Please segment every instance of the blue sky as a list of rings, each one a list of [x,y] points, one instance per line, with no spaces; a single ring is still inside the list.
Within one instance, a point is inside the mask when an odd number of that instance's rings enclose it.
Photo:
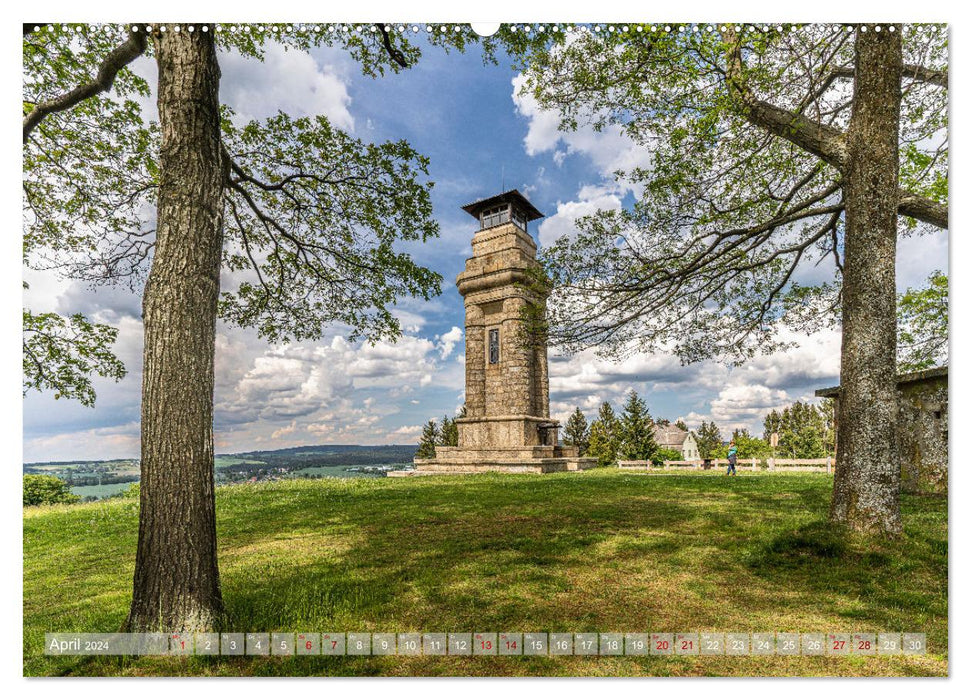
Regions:
[[[441,227],[441,238],[413,249],[416,259],[445,276],[444,294],[430,302],[405,301],[396,309],[405,333],[396,344],[350,345],[341,329],[329,329],[321,341],[273,347],[249,331],[220,325],[217,338],[216,440],[218,452],[269,449],[305,444],[414,442],[424,421],[455,412],[462,402],[464,379],[463,307],[453,282],[471,251],[469,243],[477,225],[460,206],[516,186],[548,217],[531,230],[543,245],[570,231],[577,216],[631,202],[631,190],[610,176],[615,169],[648,162],[648,155],[615,130],[558,133],[556,115],[541,112],[532,100],[515,94],[518,76],[507,61],[485,66],[476,48],[464,55],[428,48],[418,66],[381,79],[365,78],[344,52],[324,48],[309,55],[272,46],[263,63],[222,55],[222,98],[243,118],[263,118],[281,109],[295,115],[321,113],[364,140],[405,139],[431,160],[434,214]],[[572,357],[551,357],[551,413],[562,419],[578,405],[591,416],[603,399],[619,404],[631,387],[645,396],[653,416],[686,419],[691,426],[712,418],[725,430],[741,425],[761,432],[761,419],[768,410],[811,396],[814,389],[838,382],[839,334],[828,331],[809,338],[795,336],[800,348],[755,359],[739,369],[710,362],[684,367],[671,355],[637,355],[622,363],[610,363],[588,352]],[[133,457],[138,455],[141,326],[139,297],[117,289],[95,289],[31,272],[27,303],[36,311],[82,312],[121,328],[117,350],[130,372],[120,383],[97,381],[98,403],[94,409],[32,393],[24,399],[24,461]],[[943,233],[901,241],[897,286],[919,285],[932,269],[947,269],[947,235]],[[134,69],[153,81],[154,65],[143,58]],[[143,108],[150,117],[155,107],[147,100]]]

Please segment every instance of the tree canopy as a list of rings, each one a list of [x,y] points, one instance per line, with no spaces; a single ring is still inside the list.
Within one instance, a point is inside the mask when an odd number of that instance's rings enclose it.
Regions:
[[[632,25],[625,31],[583,31],[545,41],[518,39],[526,67],[524,90],[562,117],[562,128],[619,126],[636,144],[650,150],[650,165],[616,173],[619,188],[635,193],[634,205],[581,218],[577,235],[562,237],[543,257],[554,286],[550,318],[550,341],[572,350],[595,346],[606,354],[670,349],[687,362],[718,356],[735,361],[783,347],[779,334],[782,322],[800,331],[838,322],[844,229],[843,172],[846,161],[844,134],[851,114],[855,51],[853,28],[832,23],[794,26]],[[947,31],[941,24],[903,26],[904,72],[899,143],[901,235],[920,235],[947,225]],[[821,279],[813,267],[832,271]]]
[[[614,466],[616,463],[620,447],[620,423],[612,406],[609,402],[603,402],[599,408],[597,418],[591,423],[590,432],[588,455],[597,458],[599,467]]]
[[[351,336],[371,340],[399,335],[401,327],[389,308],[403,295],[427,299],[440,293],[441,275],[418,265],[397,243],[434,239],[439,229],[431,214],[428,161],[403,141],[369,144],[336,128],[323,116],[293,117],[284,113],[244,124],[224,105],[221,123],[227,183],[223,267],[232,286],[224,289],[218,308],[225,321],[252,327],[272,342],[317,338],[330,323],[344,323]],[[368,77],[399,71],[418,60],[421,48],[404,34],[384,25],[125,25],[51,24],[25,28],[23,98],[23,258],[26,269],[44,269],[94,285],[123,285],[141,291],[155,250],[155,207],[159,184],[159,125],[142,113],[139,100],[150,96],[151,85],[130,68],[133,60],[153,54],[152,31],[211,31],[219,50],[262,61],[267,43],[277,42],[294,51],[325,45],[344,47]],[[63,318],[49,310],[25,309],[24,389],[51,389],[59,396],[95,401],[88,373],[119,379],[124,371],[110,349],[115,337],[107,326],[77,316]],[[446,34],[428,34],[429,44],[463,49],[472,33],[464,26]]]
[[[798,401],[780,411],[772,410],[765,416],[763,437],[766,443],[770,442],[772,433],[778,434],[778,445],[775,451],[778,456],[787,458],[806,459],[820,458],[832,453],[833,441],[832,402],[818,406],[807,402]]]
[[[563,438],[564,444],[577,447],[578,449],[578,456],[584,456],[588,453],[590,446],[590,430],[585,415],[578,406],[572,414],[571,414],[564,427]]]
[[[645,401],[632,389],[628,394],[620,419],[620,440],[619,455],[625,459],[632,460],[652,460],[659,447],[655,438],[654,424]]]
[[[702,422],[696,434],[696,441],[698,448],[699,455],[704,459],[712,458],[717,456],[717,451],[722,447],[722,439],[720,431],[714,421]]]

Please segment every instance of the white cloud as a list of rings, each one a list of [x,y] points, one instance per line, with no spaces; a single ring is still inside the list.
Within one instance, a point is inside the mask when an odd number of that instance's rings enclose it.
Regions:
[[[615,171],[649,166],[651,158],[650,150],[644,146],[635,142],[626,135],[620,125],[609,124],[599,131],[589,124],[581,123],[576,130],[559,131],[561,116],[559,112],[542,108],[532,94],[520,92],[527,81],[521,72],[512,79],[513,92],[512,97],[518,113],[528,119],[528,130],[523,142],[527,155],[536,156],[552,150],[554,162],[560,166],[567,155],[578,154],[589,158],[603,177],[611,179]]]
[[[614,192],[594,192],[587,189],[584,196],[579,196],[578,200],[566,202],[558,202],[556,212],[542,221],[538,228],[539,242],[541,246],[550,246],[559,238],[565,236],[571,237],[578,233],[575,222],[579,218],[593,214],[601,210],[620,210],[622,203],[620,197]]]
[[[441,359],[447,359],[453,351],[457,343],[461,342],[463,335],[463,330],[454,325],[449,331],[439,336],[437,346],[439,350]]]
[[[50,455],[61,455],[68,459],[82,459],[86,458],[111,459],[130,458],[139,454],[140,445],[139,422],[130,422],[121,425],[58,433],[24,440],[24,461],[43,460],[51,459]]]
[[[711,402],[711,415],[714,420],[734,426],[740,423],[747,425],[753,422],[760,422],[769,411],[775,408],[782,408],[793,401],[785,390],[771,389],[763,385],[741,384],[726,387],[720,391],[718,397]]]
[[[650,149],[631,140],[619,125],[609,124],[599,131],[588,124],[581,123],[576,130],[559,130],[561,118],[559,112],[543,109],[531,94],[520,92],[526,80],[522,73],[512,79],[514,103],[518,113],[528,120],[527,132],[523,142],[527,155],[535,156],[552,151],[553,162],[560,167],[568,155],[577,154],[589,159],[602,179],[598,183],[581,185],[574,200],[558,202],[556,213],[544,220],[538,228],[540,245],[548,246],[562,236],[570,236],[576,233],[575,220],[602,210],[619,210],[623,199],[631,190],[638,194],[638,188],[626,178],[618,179],[615,174],[617,170],[628,171],[635,168],[648,168],[651,161]]]
[[[422,432],[423,426],[419,425],[413,425],[411,426],[402,426],[385,434],[385,439],[390,443],[402,443],[404,444],[417,443]]]
[[[741,367],[731,367],[715,361],[707,361],[685,366],[671,353],[635,353],[619,362],[600,357],[592,350],[587,350],[570,357],[550,356],[551,414],[562,421],[578,406],[591,418],[603,401],[610,401],[616,408],[622,405],[626,393],[632,388],[645,397],[652,411],[664,417],[683,415],[690,426],[695,427],[703,420],[714,420],[726,429],[742,427],[760,431],[762,419],[767,412],[798,400],[814,400],[812,390],[838,382],[840,343],[839,331],[827,330],[808,336],[785,329],[780,332],[781,339],[798,343],[797,347],[753,358]],[[663,397],[662,409],[657,406],[658,397]]]
[[[263,62],[245,58],[235,51],[222,53],[219,60],[222,72],[221,99],[234,109],[242,121],[265,118],[282,111],[294,116],[325,115],[336,128],[353,131],[355,122],[349,110],[351,99],[348,90],[348,80],[338,63],[320,63],[307,53],[285,47],[275,42],[265,45],[265,57]]]
[[[286,426],[274,431],[271,435],[271,439],[275,440],[284,437],[293,433],[297,430],[297,425],[295,420]]]

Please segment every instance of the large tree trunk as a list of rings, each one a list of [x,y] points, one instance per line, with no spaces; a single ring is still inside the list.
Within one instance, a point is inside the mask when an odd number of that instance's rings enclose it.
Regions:
[[[891,34],[885,25],[879,34],[871,27],[857,33],[853,112],[847,133],[847,165],[844,174],[846,225],[842,303],[841,390],[838,421],[840,431],[830,519],[859,531],[894,534],[902,531],[899,501],[900,473],[896,432],[898,399],[895,384],[896,354],[896,312],[895,265],[898,202],[898,139],[901,92],[902,55],[900,26]]]
[[[218,89],[220,76],[212,32],[169,32],[156,34],[155,45],[158,68],[158,106],[162,135],[155,253],[143,298],[144,340],[141,427],[141,485],[138,547],[128,630],[184,631],[211,629],[219,624],[222,608],[216,551],[213,434],[214,345],[222,238],[224,164],[221,156]]]

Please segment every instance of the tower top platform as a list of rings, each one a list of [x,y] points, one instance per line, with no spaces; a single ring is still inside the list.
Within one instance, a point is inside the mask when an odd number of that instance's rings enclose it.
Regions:
[[[517,190],[513,189],[466,205],[461,208],[471,216],[479,220],[482,212],[500,205],[512,205],[521,212],[527,221],[531,221],[545,217],[528,199]]]

